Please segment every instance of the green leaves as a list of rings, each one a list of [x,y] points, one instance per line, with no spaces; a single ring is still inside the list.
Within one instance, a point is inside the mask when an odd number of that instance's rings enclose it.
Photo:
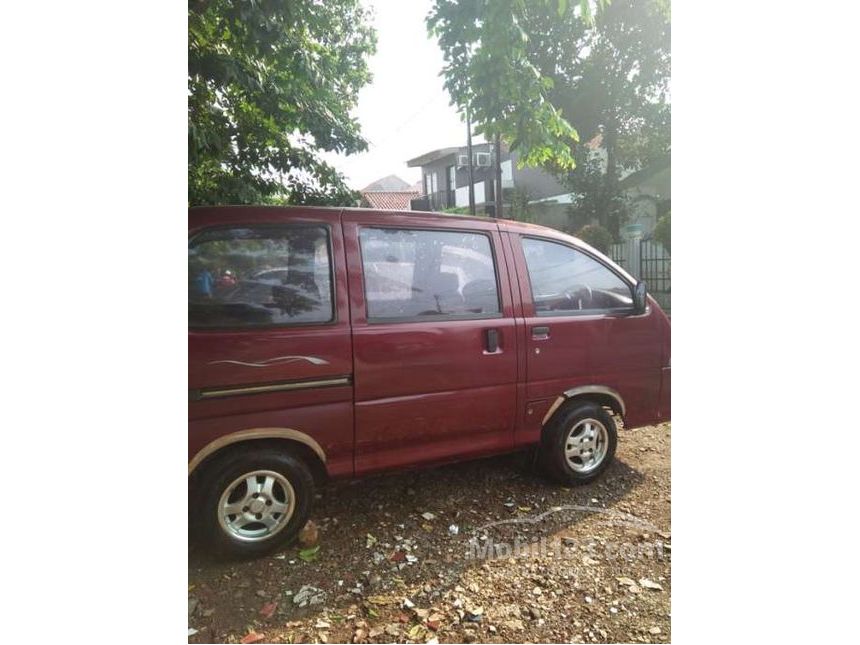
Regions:
[[[320,151],[356,152],[367,148],[357,123],[348,113],[356,105],[359,89],[369,81],[368,57],[375,51],[375,34],[360,0],[328,0],[324,3],[307,0],[211,0],[207,2],[189,2],[188,130],[189,134],[189,203],[194,204],[245,203],[279,203],[354,204],[356,195],[346,187],[342,177],[320,157]]]
[[[462,110],[469,104],[477,131],[491,140],[497,133],[521,154],[521,162],[527,165],[551,164],[568,170],[576,165],[570,148],[578,139],[578,132],[547,99],[554,82],[536,63],[530,52],[534,45],[531,25],[534,14],[545,17],[572,19],[565,0],[533,0],[526,2],[511,0],[475,0],[468,2],[453,0],[438,0],[427,19],[428,29],[437,39],[446,59],[443,73],[445,84],[454,104]]]
[[[316,545],[316,546],[304,549],[299,551],[298,556],[301,559],[306,562],[311,562],[316,560],[320,549],[320,545]]]

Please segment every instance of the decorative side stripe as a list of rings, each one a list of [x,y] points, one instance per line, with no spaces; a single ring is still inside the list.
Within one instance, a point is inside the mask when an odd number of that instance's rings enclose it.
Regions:
[[[240,366],[261,368],[262,367],[268,367],[280,364],[287,364],[302,361],[306,361],[314,365],[327,365],[330,363],[324,359],[314,356],[283,356],[272,358],[257,362],[247,362],[235,360],[222,360],[210,361],[208,365],[225,364],[231,364]]]
[[[261,385],[241,386],[213,389],[206,389],[197,391],[196,399],[208,399],[255,394],[329,387],[350,385],[352,381],[351,375],[326,379],[321,379],[306,381],[293,381]]]

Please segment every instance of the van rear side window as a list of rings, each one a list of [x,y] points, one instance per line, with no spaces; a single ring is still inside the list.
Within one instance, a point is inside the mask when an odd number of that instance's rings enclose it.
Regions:
[[[219,328],[322,323],[334,320],[333,307],[331,259],[328,230],[320,226],[291,226],[287,227],[254,227],[210,229],[194,237],[189,245],[189,326],[193,328]]]
[[[362,228],[360,236],[365,292],[369,320],[497,317],[500,311],[495,265],[489,237],[481,233],[381,228]]]

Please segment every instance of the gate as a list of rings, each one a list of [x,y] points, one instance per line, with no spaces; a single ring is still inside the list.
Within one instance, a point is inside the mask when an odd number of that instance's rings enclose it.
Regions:
[[[609,255],[613,261],[621,266],[635,277],[646,282],[649,291],[667,313],[671,312],[671,260],[669,252],[658,241],[634,239],[611,245]]]

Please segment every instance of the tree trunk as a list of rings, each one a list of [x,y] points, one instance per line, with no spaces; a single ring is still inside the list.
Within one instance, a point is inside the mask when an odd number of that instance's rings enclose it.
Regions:
[[[616,156],[617,136],[617,124],[613,118],[607,123],[603,141],[607,155],[606,174],[604,180],[603,196],[601,200],[599,217],[601,225],[608,229],[616,238],[619,232],[617,218],[614,217],[614,204],[617,188],[617,160]]]

